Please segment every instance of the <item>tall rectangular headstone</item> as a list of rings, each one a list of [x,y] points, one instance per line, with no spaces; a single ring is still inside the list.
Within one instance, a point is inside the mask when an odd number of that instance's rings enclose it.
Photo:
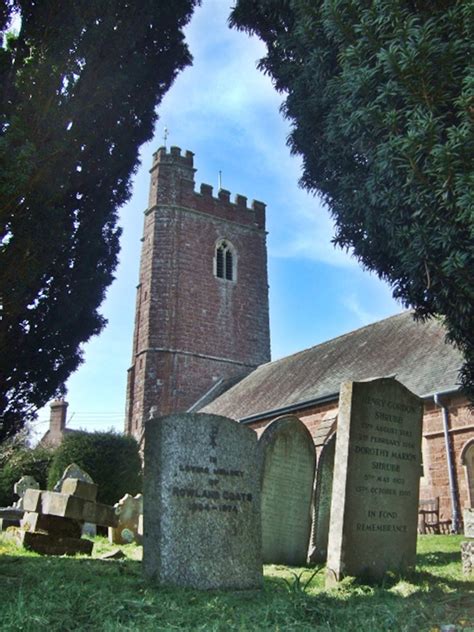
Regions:
[[[387,571],[404,572],[415,565],[419,487],[421,465],[421,443],[423,404],[419,398],[394,379],[385,378],[364,382],[342,383],[340,395],[327,564],[327,584],[331,585],[346,576],[353,576],[375,581],[381,580]]]
[[[260,475],[256,434],[253,430],[225,417],[205,414],[176,414],[147,421],[145,430],[143,566],[145,575],[160,583],[202,589],[242,589],[257,588],[262,585],[260,492]]]
[[[311,527],[311,515],[312,493],[316,459],[314,443],[311,435],[304,424],[295,416],[288,415],[275,420],[266,427],[259,440],[262,462],[262,554],[264,563],[302,565],[306,563]]]

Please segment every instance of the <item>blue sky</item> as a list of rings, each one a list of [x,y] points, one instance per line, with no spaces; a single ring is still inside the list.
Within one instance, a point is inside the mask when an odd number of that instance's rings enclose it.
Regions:
[[[101,309],[108,320],[107,328],[84,347],[84,362],[68,382],[68,427],[92,430],[123,429],[124,418],[126,373],[131,361],[132,333],[144,211],[146,207],[152,154],[163,142],[165,125],[169,129],[168,143],[195,152],[196,189],[202,181],[217,188],[220,170],[223,188],[267,203],[267,211],[272,359],[276,359],[401,311],[402,307],[392,299],[390,288],[360,266],[349,254],[332,246],[333,223],[318,199],[298,187],[301,168],[299,159],[291,156],[286,141],[290,127],[279,112],[283,97],[273,89],[270,79],[256,69],[256,61],[265,54],[263,43],[227,27],[231,3],[227,0],[203,0],[186,31],[186,38],[194,59],[193,65],[181,73],[161,104],[154,139],[141,148],[141,166],[134,179],[133,195],[129,203],[121,209],[122,247],[116,278]],[[47,430],[49,406],[41,410],[34,428],[39,437]]]

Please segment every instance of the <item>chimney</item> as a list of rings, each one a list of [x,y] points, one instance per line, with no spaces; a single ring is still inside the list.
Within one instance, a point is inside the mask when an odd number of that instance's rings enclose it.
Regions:
[[[49,430],[51,439],[60,439],[65,428],[68,403],[63,399],[55,399],[50,405],[51,410],[50,415],[50,426]]]

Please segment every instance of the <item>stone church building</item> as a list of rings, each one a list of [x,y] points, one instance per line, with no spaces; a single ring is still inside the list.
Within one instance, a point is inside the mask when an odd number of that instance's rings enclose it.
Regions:
[[[311,432],[319,461],[333,457],[340,383],[344,381],[393,376],[424,400],[423,445],[423,474],[420,491],[421,499],[439,498],[441,524],[448,530],[460,525],[463,507],[474,506],[474,416],[456,383],[462,359],[458,351],[444,342],[445,332],[439,321],[415,322],[410,311],[393,316],[282,359],[270,362],[265,205],[237,194],[232,201],[229,192],[221,188],[214,197],[212,187],[204,183],[195,191],[193,153],[161,147],[153,156],[149,202],[145,217],[131,366],[128,375],[125,431],[142,442],[145,422],[150,416],[182,411],[215,413],[233,418],[260,432],[271,421],[289,412],[299,417]]]

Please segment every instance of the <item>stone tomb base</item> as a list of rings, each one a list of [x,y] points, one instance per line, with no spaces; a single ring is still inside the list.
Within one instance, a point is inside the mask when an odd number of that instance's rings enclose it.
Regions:
[[[69,555],[82,554],[91,555],[93,547],[93,542],[85,539],[58,536],[54,534],[41,533],[37,532],[20,531],[20,539],[21,543],[25,549],[33,550],[38,553],[53,555]]]
[[[115,526],[117,518],[112,507],[96,503],[97,488],[95,484],[76,479],[65,479],[62,484],[61,492],[51,492],[32,489],[27,490],[23,499],[25,512],[19,533],[20,542],[26,548],[43,554],[58,555],[74,555],[78,553],[90,555],[94,544],[90,541],[81,539],[82,524],[87,521],[108,526]]]

